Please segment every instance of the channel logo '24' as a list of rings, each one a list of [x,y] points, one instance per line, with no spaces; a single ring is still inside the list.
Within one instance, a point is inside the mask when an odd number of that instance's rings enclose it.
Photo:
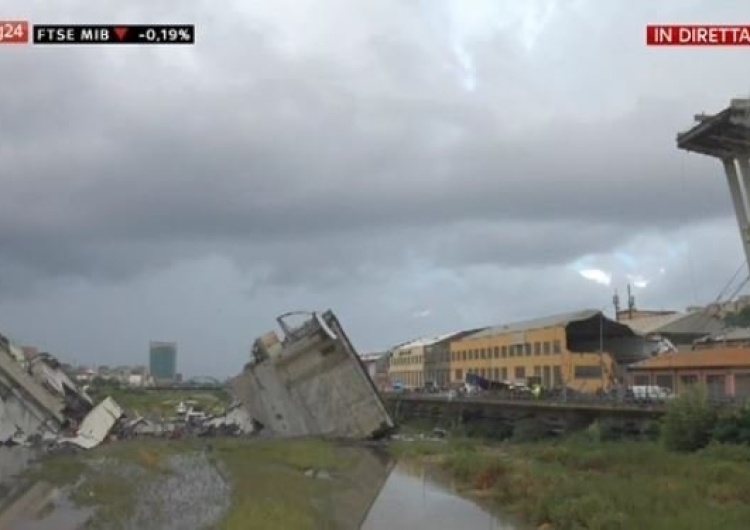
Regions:
[[[29,25],[28,21],[0,21],[0,44],[24,44],[28,42],[29,38]]]

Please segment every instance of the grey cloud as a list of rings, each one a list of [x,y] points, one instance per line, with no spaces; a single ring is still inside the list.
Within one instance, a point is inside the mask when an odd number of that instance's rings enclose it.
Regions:
[[[513,311],[519,317],[611,296],[565,267],[583,255],[603,256],[624,247],[639,253],[638,237],[646,233],[665,244],[686,226],[690,237],[707,240],[701,229],[732,214],[719,163],[676,151],[674,134],[690,125],[694,112],[717,110],[746,86],[746,58],[728,50],[656,50],[643,47],[644,24],[746,15],[744,4],[661,3],[606,4],[581,1],[561,7],[530,51],[522,47],[516,25],[498,34],[467,37],[462,44],[472,56],[478,82],[474,92],[462,90],[460,62],[451,50],[461,34],[435,3],[363,2],[366,17],[339,2],[336,17],[326,11],[327,3],[298,5],[321,16],[302,25],[300,12],[270,15],[277,4],[227,5],[220,10],[207,1],[179,7],[160,1],[144,5],[70,3],[64,8],[36,1],[28,9],[36,19],[71,21],[77,11],[99,19],[196,21],[200,38],[195,48],[72,49],[31,47],[0,56],[0,67],[18,74],[0,86],[0,187],[0,292],[18,302],[58,282],[94,282],[103,289],[132,284],[134,289],[154,289],[146,278],[163,271],[185,280],[187,273],[173,272],[210,256],[228,257],[237,266],[234,308],[299,299],[316,306],[330,300],[353,312],[352,326],[371,342],[374,335],[357,303],[379,308],[378,327],[400,327],[403,334],[489,318],[514,317],[501,306],[525,298]],[[670,289],[685,290],[684,268],[647,290],[669,299]],[[698,255],[695,276],[711,277],[714,257]],[[541,297],[524,293],[563,284],[574,289]],[[441,272],[428,288],[413,287],[420,278]],[[409,317],[426,307],[434,310],[423,319]],[[202,278],[218,269],[198,269]],[[455,302],[474,299],[474,308]]]

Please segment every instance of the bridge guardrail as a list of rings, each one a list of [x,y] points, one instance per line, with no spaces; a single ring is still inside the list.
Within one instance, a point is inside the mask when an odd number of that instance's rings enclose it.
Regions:
[[[530,395],[506,393],[500,394],[488,392],[471,395],[460,395],[450,396],[438,393],[396,392],[382,392],[383,396],[408,400],[414,400],[443,402],[447,401],[464,402],[515,402],[526,404],[569,406],[585,406],[645,409],[665,409],[673,398],[662,399],[654,398],[634,398],[630,396],[626,396],[583,394],[541,396],[537,398]],[[748,400],[735,398],[731,396],[716,397],[710,398],[711,404],[718,408],[742,406],[748,404]]]

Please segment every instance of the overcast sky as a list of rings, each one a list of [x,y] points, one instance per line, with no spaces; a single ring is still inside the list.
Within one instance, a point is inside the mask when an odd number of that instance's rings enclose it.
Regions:
[[[0,59],[0,331],[21,343],[37,345],[73,363],[146,364],[149,339],[178,341],[179,369],[190,375],[229,375],[240,370],[255,336],[275,327],[275,315],[290,310],[334,309],[360,351],[378,350],[415,337],[585,308],[610,308],[613,291],[632,283],[639,308],[668,309],[712,301],[742,262],[743,254],[721,164],[676,150],[675,134],[692,126],[694,113],[720,111],[731,98],[750,94],[748,49],[674,49],[645,47],[646,23],[750,23],[750,4],[745,0],[590,0],[548,1],[432,0],[82,1],[5,0],[2,16],[40,23],[196,23],[198,43],[191,47],[5,47]]]

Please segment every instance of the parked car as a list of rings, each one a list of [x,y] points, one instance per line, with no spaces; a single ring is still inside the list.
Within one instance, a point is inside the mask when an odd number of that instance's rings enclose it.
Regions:
[[[670,389],[654,385],[640,385],[630,387],[627,392],[626,397],[637,402],[663,402],[674,398],[675,396]]]

